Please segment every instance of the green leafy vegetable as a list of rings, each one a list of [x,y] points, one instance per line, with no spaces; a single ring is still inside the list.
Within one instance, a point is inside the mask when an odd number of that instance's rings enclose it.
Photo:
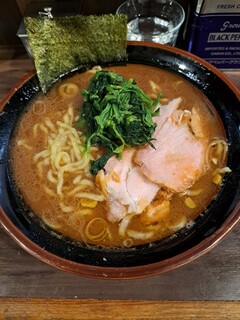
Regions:
[[[81,111],[80,121],[79,125],[86,129],[86,152],[90,152],[90,147],[95,144],[106,148],[106,153],[101,157],[92,163],[91,171],[95,176],[99,170],[103,168],[109,158],[115,154],[121,157],[121,153],[125,146],[138,146],[148,143],[153,146],[151,142],[156,125],[152,119],[153,116],[159,113],[159,110],[155,110],[160,98],[160,94],[157,100],[153,102],[132,79],[127,81],[124,77],[118,75],[113,72],[105,71],[98,71],[92,79],[87,90],[83,90],[84,102]]]
[[[26,17],[24,20],[27,32],[29,42],[33,56],[36,69],[42,91],[46,92],[55,80],[60,76],[82,65],[89,64],[99,64],[107,62],[113,62],[127,59],[126,47],[127,17],[124,15],[114,15],[108,14],[100,16],[85,16],[81,15],[60,17],[56,17],[52,19],[36,17]]]

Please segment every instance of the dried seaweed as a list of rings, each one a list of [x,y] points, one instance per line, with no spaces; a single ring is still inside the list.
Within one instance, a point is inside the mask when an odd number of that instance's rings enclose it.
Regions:
[[[30,45],[32,52],[37,73],[42,91],[46,92],[55,80],[64,74],[82,65],[102,63],[126,60],[126,41],[127,23],[125,15],[84,16],[78,15],[74,16],[57,17],[52,19],[36,17],[26,17],[24,20]]]

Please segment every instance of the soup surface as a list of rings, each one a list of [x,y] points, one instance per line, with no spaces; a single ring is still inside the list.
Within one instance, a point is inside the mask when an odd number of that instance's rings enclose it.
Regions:
[[[155,159],[154,149],[150,146],[137,146],[134,150],[127,148],[123,151],[122,160],[112,157],[104,168],[95,177],[91,173],[91,162],[103,154],[104,150],[92,144],[90,154],[86,154],[84,143],[86,138],[83,131],[77,125],[83,100],[82,90],[87,88],[96,70],[89,70],[58,82],[46,95],[39,93],[21,118],[12,139],[11,150],[11,161],[13,174],[16,185],[25,202],[38,217],[52,229],[73,239],[85,243],[110,247],[131,246],[157,240],[172,234],[183,227],[192,225],[195,218],[202,213],[217,192],[222,181],[223,175],[229,169],[224,167],[227,149],[223,128],[213,107],[203,94],[179,76],[157,68],[141,65],[130,64],[126,66],[115,66],[104,69],[113,71],[127,79],[133,78],[143,91],[154,100],[161,91],[159,120],[170,109],[173,98],[178,105],[175,111],[166,118],[165,133],[161,131],[163,137],[168,135],[174,139],[160,144],[159,155],[164,149],[167,159],[164,164],[179,164],[181,149],[187,150],[185,142],[191,140],[190,149],[190,160],[200,149],[201,155],[198,166],[201,170],[195,169],[191,183],[189,177],[181,178],[185,166],[191,172],[191,164],[184,161],[173,170],[170,182],[163,183],[155,180],[155,174],[162,181],[167,179],[168,169],[163,167],[163,163]],[[123,169],[117,169],[121,164],[125,165],[129,160],[128,175],[137,168],[137,178],[133,179],[131,194],[138,192],[141,186],[145,187],[146,198],[150,198],[149,202],[143,205],[143,210],[139,209],[140,200],[135,201],[136,208],[120,199],[124,186],[120,185]],[[138,182],[140,169],[142,181]],[[159,140],[156,135],[153,144]],[[172,161],[173,153],[176,159]]]

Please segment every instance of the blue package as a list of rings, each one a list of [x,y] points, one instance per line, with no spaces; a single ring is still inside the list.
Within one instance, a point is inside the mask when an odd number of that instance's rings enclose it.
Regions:
[[[187,50],[201,57],[212,64],[221,69],[240,69],[240,1],[228,0],[198,0],[194,11],[190,17],[188,25],[188,31]]]

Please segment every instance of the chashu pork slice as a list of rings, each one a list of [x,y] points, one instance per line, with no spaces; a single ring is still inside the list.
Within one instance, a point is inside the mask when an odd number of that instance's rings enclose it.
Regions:
[[[133,164],[133,156],[136,150],[133,148],[128,148],[123,151],[121,160],[117,159],[115,156],[110,158],[103,169],[99,171],[96,177],[96,181],[102,191],[106,196],[108,208],[108,220],[112,222],[119,221],[126,215],[129,213],[139,214],[143,212],[145,208],[149,205],[156,195],[160,187],[147,179],[141,172],[141,168]]]
[[[157,126],[153,136],[154,140],[152,141],[155,149],[148,145],[141,148],[136,152],[134,160],[141,168],[143,174],[151,181],[174,192],[182,192],[189,188],[198,180],[205,170],[205,157],[206,145],[203,139],[202,140],[196,137],[188,122],[182,120],[187,113],[181,110],[178,110],[181,100],[180,98],[172,100],[168,105],[160,108],[160,115],[153,120],[156,122]]]

